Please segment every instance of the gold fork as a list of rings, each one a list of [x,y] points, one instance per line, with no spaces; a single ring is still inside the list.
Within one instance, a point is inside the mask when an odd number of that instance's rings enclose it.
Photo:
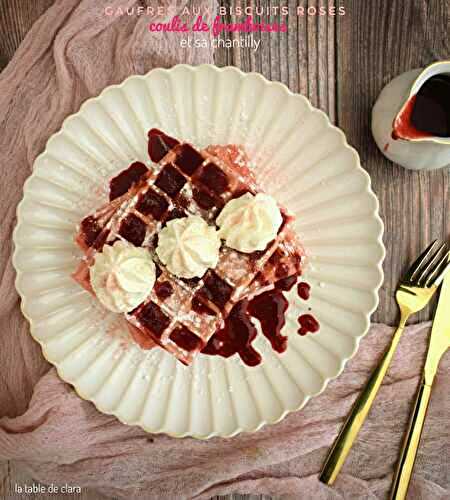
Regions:
[[[334,482],[356,438],[359,431],[367,416],[388,368],[408,319],[411,315],[423,309],[428,303],[434,294],[448,269],[447,258],[447,248],[445,244],[438,244],[437,239],[425,250],[411,266],[397,287],[396,298],[401,314],[399,325],[393,336],[390,344],[354,405],[352,410],[334,444],[328,456],[319,479],[323,482],[330,485]]]

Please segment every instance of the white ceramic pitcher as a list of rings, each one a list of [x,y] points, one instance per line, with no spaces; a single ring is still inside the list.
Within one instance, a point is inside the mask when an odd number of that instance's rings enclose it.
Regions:
[[[423,169],[428,170],[440,168],[450,164],[450,137],[440,137],[432,136],[409,139],[393,139],[392,134],[394,121],[401,112],[411,97],[415,95],[428,79],[439,74],[450,74],[450,61],[442,61],[433,63],[424,69],[417,69],[406,72],[395,78],[381,91],[372,111],[372,130],[373,136],[381,152],[389,159],[409,169],[419,170]]]

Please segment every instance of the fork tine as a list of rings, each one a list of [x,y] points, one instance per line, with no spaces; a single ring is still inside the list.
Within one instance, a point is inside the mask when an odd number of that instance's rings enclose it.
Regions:
[[[420,274],[418,278],[412,280],[420,286],[424,286],[424,279],[426,282],[431,272],[435,270],[442,264],[443,260],[446,260],[447,251],[447,247],[445,243],[442,243],[436,251],[424,264],[420,270]],[[445,252],[444,256],[442,260],[442,253],[443,249]]]
[[[438,240],[434,240],[414,262],[410,267],[405,275],[403,280],[408,282],[412,281],[412,279],[417,272],[425,261],[426,261],[438,242]]]
[[[431,285],[439,286],[443,280],[446,274],[450,269],[450,264],[449,260],[450,252],[446,253],[440,261],[432,271],[428,277],[426,282],[426,286],[433,286]]]

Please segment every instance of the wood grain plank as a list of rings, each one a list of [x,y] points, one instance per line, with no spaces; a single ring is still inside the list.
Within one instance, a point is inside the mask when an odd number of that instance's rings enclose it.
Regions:
[[[373,320],[393,324],[398,316],[394,298],[395,287],[406,265],[429,242],[435,238],[447,239],[450,233],[449,200],[449,172],[447,168],[431,172],[411,172],[385,159],[378,150],[371,136],[370,127],[370,117],[371,109],[381,89],[393,78],[404,71],[427,65],[437,59],[449,59],[449,32],[450,0],[413,0],[406,2],[387,0],[364,2],[357,0],[339,0],[338,5],[345,7],[346,15],[337,18],[337,82],[338,124],[346,133],[349,141],[360,153],[362,163],[371,176],[373,187],[380,200],[381,214],[385,223],[384,241],[387,249],[387,256],[384,264],[385,280],[380,295],[380,304]],[[416,323],[430,318],[432,306],[413,317]]]
[[[283,82],[294,92],[299,92],[307,96],[313,104],[328,113],[333,122],[335,118],[335,26],[336,18],[332,16],[306,15],[296,16],[299,7],[305,10],[309,7],[318,11],[320,6],[328,8],[336,5],[334,0],[252,0],[246,3],[241,0],[236,0],[235,5],[250,5],[262,11],[262,15],[254,15],[254,22],[286,23],[288,27],[287,33],[254,33],[254,39],[261,42],[256,52],[248,48],[218,49],[215,54],[215,63],[219,66],[233,64],[245,71],[258,71],[271,80]],[[238,21],[235,15],[227,16],[222,21],[229,23]],[[281,15],[281,6],[289,7],[289,15],[285,17]],[[220,6],[229,6],[228,0],[220,0]],[[240,35],[233,34],[229,38],[234,39]],[[228,35],[221,35],[222,40]]]

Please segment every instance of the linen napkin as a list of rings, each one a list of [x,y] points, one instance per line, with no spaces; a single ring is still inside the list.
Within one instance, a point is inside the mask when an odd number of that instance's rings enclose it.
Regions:
[[[273,495],[277,498],[332,499],[383,499],[387,496],[415,392],[419,382],[419,371],[424,355],[429,327],[427,323],[410,327],[405,330],[399,349],[370,414],[333,488],[318,482],[318,475],[326,455],[348,412],[392,334],[392,328],[376,323],[362,342],[357,355],[351,360],[341,376],[330,383],[324,393],[310,401],[302,411],[290,415],[279,424],[268,426],[257,432],[228,439],[213,438],[207,441],[147,434],[139,428],[125,426],[113,417],[99,413],[91,403],[81,400],[70,387],[58,378],[53,368],[36,383],[28,410],[20,417],[0,419],[0,459],[14,459],[36,479],[44,483],[96,488],[104,494],[124,499],[165,499],[184,498],[207,499],[214,495],[236,492]],[[450,356],[446,356],[441,364],[436,380],[410,489],[410,499],[443,500],[449,498],[450,442],[450,398],[448,388],[450,373]]]
[[[29,335],[28,324],[21,315],[11,259],[12,246],[11,237],[24,180],[30,175],[34,159],[42,151],[49,136],[59,129],[64,118],[77,110],[84,100],[99,93],[107,85],[118,83],[131,74],[145,73],[154,67],[169,67],[179,62],[194,64],[214,61],[210,49],[189,50],[180,48],[178,33],[150,33],[146,27],[150,21],[146,8],[173,5],[181,12],[187,1],[59,0],[37,21],[8,66],[0,75],[0,161],[2,172],[0,210],[0,399],[0,460],[15,460],[40,482],[61,485],[67,483],[122,498],[202,498],[234,492],[268,494],[293,498],[384,498],[389,488],[424,356],[429,324],[409,327],[405,332],[395,359],[368,420],[333,489],[322,484],[316,479],[323,460],[353,402],[392,334],[392,329],[382,325],[373,325],[356,356],[337,380],[333,381],[322,395],[311,400],[302,411],[291,415],[279,424],[233,438],[202,441],[147,434],[138,428],[125,426],[112,417],[99,413],[91,403],[81,400],[44,360],[39,347]],[[411,486],[411,498],[438,499],[448,498],[450,493],[450,398],[448,388],[450,380],[450,358],[446,356],[440,366]],[[198,0],[194,6],[216,8],[214,0]],[[144,8],[144,14],[126,14],[139,6]],[[115,15],[105,15],[105,6]],[[152,14],[151,22],[157,21],[158,15]]]

